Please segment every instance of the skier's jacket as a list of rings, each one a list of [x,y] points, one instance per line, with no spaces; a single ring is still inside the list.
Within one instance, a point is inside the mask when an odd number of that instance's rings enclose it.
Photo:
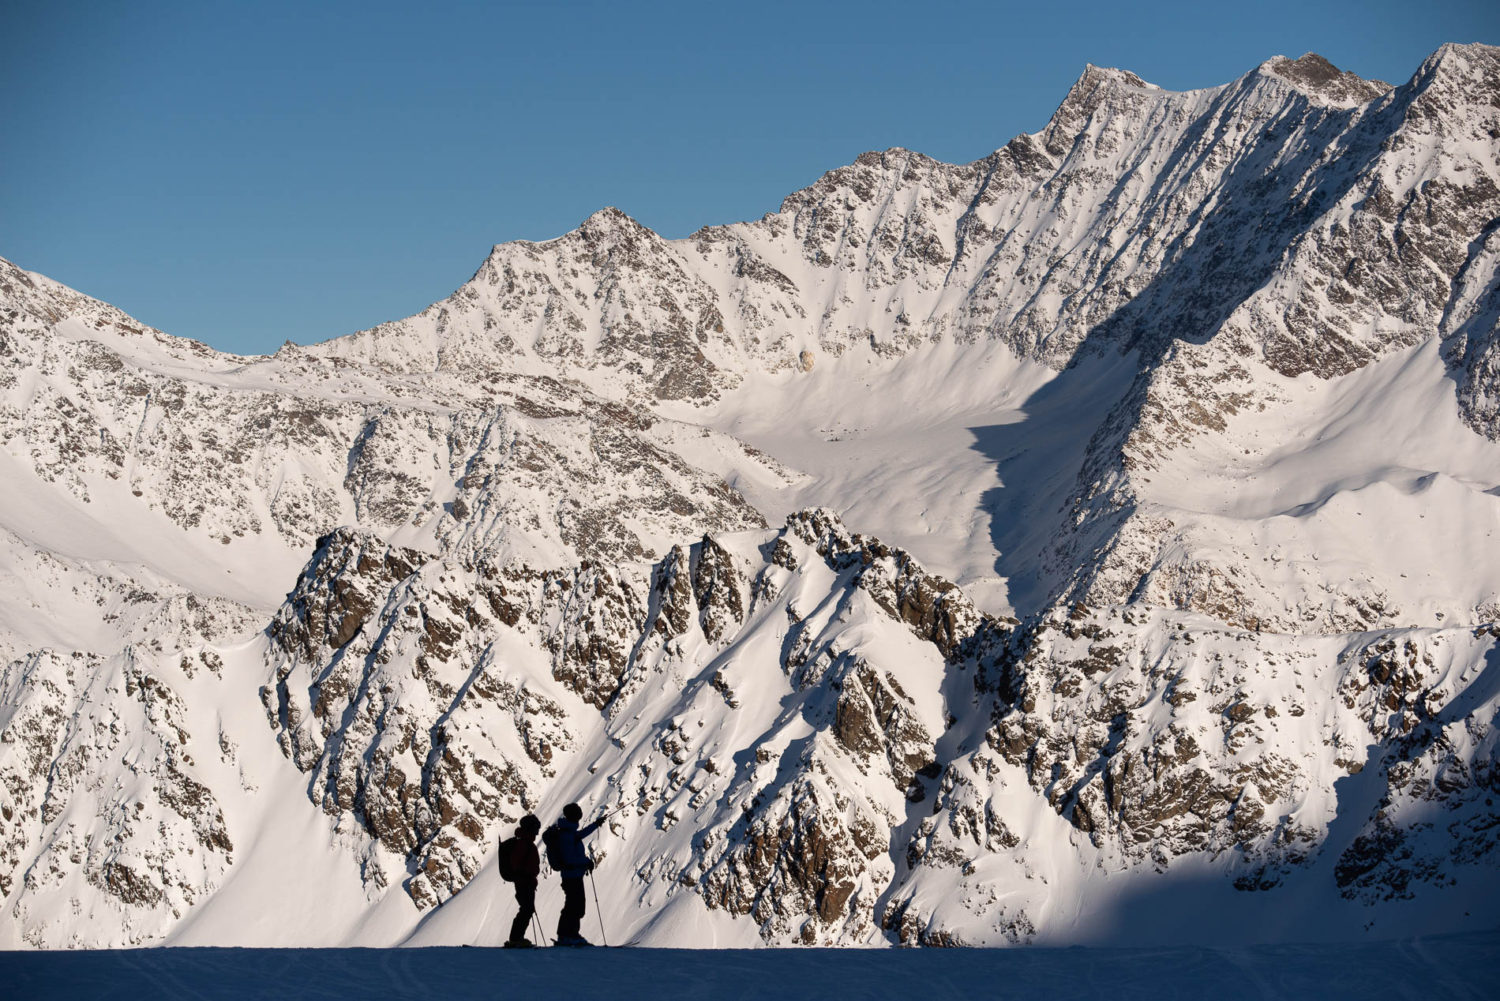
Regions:
[[[560,819],[542,835],[547,849],[549,865],[558,870],[564,879],[580,879],[592,869],[593,865],[584,848],[582,839],[597,830],[603,823],[605,818],[601,818],[581,829],[575,822],[564,817]]]
[[[521,884],[536,884],[540,871],[540,859],[535,842],[514,836],[500,843],[498,853],[498,866],[500,875],[504,880]]]

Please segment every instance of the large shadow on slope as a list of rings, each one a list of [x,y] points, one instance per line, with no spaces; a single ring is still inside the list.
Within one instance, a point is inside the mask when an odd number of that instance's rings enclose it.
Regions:
[[[1066,578],[1069,568],[1051,565],[1048,554],[1055,539],[1072,529],[1071,502],[1093,442],[1128,393],[1137,374],[1136,357],[1112,352],[1082,360],[1039,388],[1023,405],[1024,419],[1017,422],[968,428],[975,440],[971,447],[995,462],[1001,484],[983,493],[980,504],[989,519],[991,542],[998,555],[995,571],[1007,581],[1009,603],[1022,619],[1040,610]]]
[[[1381,150],[1380,140],[1399,123],[1416,89],[1408,83],[1368,110],[1364,121],[1351,130],[1351,121],[1360,109],[1324,108],[1299,95],[1278,118],[1260,124],[1262,138],[1236,153],[1249,87],[1228,88],[1179,142],[1141,204],[1135,234],[1169,226],[1180,233],[1163,249],[1159,273],[1142,291],[1086,333],[1065,370],[1020,405],[1026,417],[1019,423],[971,428],[975,449],[996,463],[1003,486],[984,493],[982,501],[998,556],[996,571],[1009,582],[1011,605],[1021,617],[1042,609],[1081,562],[1091,562],[1131,509],[1116,502],[1091,507],[1084,503],[1122,473],[1125,438],[1140,422],[1151,376],[1179,343],[1206,344],[1250,296],[1270,282],[1320,215],[1345,198]],[[1314,366],[1331,342],[1312,331],[1300,341],[1265,345],[1278,367],[1297,369]],[[1183,224],[1170,218],[1194,173],[1211,170],[1228,157],[1212,196],[1201,195]],[[1124,278],[1113,273],[1132,242],[1126,242],[1097,276],[1097,285]],[[1289,150],[1277,135],[1302,130],[1296,149]],[[1125,199],[1128,175],[1120,178],[1108,199]],[[1348,146],[1340,156],[1326,155],[1342,140]],[[1060,546],[1059,540],[1076,535],[1076,546]]]

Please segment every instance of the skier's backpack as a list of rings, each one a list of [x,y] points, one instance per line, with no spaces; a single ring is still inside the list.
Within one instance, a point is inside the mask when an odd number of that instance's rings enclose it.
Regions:
[[[560,829],[554,824],[546,829],[541,836],[545,848],[548,865],[553,869],[560,872],[564,869],[566,865],[563,855]]]
[[[520,843],[518,837],[514,836],[500,843],[497,861],[499,873],[502,879],[509,882],[515,882],[519,874],[515,860],[515,855]]]

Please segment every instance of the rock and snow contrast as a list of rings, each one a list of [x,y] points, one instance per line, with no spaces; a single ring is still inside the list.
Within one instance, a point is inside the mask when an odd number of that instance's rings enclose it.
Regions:
[[[320,344],[241,358],[164,334],[46,278],[0,263],[0,946],[497,944],[512,912],[493,854],[523,813],[618,809],[594,842],[609,938],[656,946],[1236,942],[1366,938],[1494,928],[1500,909],[1500,48],[1449,45],[1398,87],[1341,72],[1316,55],[1272,59],[1225,87],[1175,94],[1121,71],[1088,67],[1044,128],[958,167],[895,148],[832,171],[761,219],[666,240],[612,208],[552,242],[500,244],[460,290],[416,316]],[[561,893],[544,879],[542,914],[555,915]]]

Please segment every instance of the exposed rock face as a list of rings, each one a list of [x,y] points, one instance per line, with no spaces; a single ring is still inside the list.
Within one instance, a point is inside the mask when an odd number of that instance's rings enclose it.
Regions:
[[[985,739],[1007,762],[1024,768],[1029,781],[1056,810],[1099,845],[1109,839],[1126,855],[1149,856],[1164,867],[1172,857],[1234,849],[1250,861],[1267,852],[1301,861],[1321,836],[1321,818],[1309,807],[1318,775],[1363,769],[1365,745],[1380,747],[1392,738],[1386,715],[1404,712],[1407,729],[1464,689],[1462,685],[1423,687],[1417,675],[1400,676],[1386,693],[1370,691],[1369,676],[1392,677],[1387,658],[1399,640],[1411,661],[1433,661],[1417,644],[1473,646],[1464,632],[1378,634],[1345,651],[1331,664],[1308,649],[1273,655],[1268,644],[1241,630],[1181,635],[1182,645],[1207,644],[1208,659],[1183,648],[1152,665],[1142,660],[1151,623],[1128,614],[1084,614],[1037,624],[1008,668],[1009,705],[996,704],[996,722]],[[1345,694],[1338,740],[1325,742],[1319,760],[1282,739],[1283,720],[1295,731],[1308,706],[1296,692],[1331,687]]]
[[[697,557],[692,568],[693,598],[700,611],[699,620],[704,636],[712,643],[720,641],[739,627],[745,615],[744,590],[746,583],[738,571],[730,554],[708,536],[704,536],[698,548]]]
[[[224,751],[207,735],[190,733],[186,727],[187,708],[173,685],[181,680],[137,660],[128,650],[109,661],[94,655],[40,651],[8,665],[0,675],[7,710],[0,736],[0,894],[17,902],[14,918],[32,946],[104,942],[122,946],[148,941],[164,933],[196,902],[215,892],[234,860],[234,845],[213,791],[203,781],[195,756],[217,757]],[[72,913],[59,914],[46,903],[59,897],[73,901]]]
[[[675,548],[646,578],[599,566],[547,573],[429,557],[344,530],[326,538],[271,626],[277,680],[260,693],[284,753],[314,777],[311,789],[325,811],[367,831],[365,877],[378,887],[404,869],[407,891],[420,907],[440,903],[471,879],[489,841],[538,802],[558,758],[576,750],[579,716],[601,711],[623,756],[610,777],[621,799],[645,823],[667,830],[692,815],[696,835],[682,871],[696,873],[708,904],[755,917],[771,940],[793,934],[815,942],[870,930],[872,905],[889,868],[890,829],[908,801],[925,797],[918,775],[935,775],[936,692],[908,693],[899,678],[914,678],[911,665],[883,664],[880,652],[847,639],[842,619],[867,612],[937,666],[983,626],[1001,635],[1005,627],[981,617],[951,585],[924,572],[908,554],[847,532],[829,511],[797,515],[770,541],[740,536]],[[687,723],[763,712],[768,685],[798,702],[817,733],[772,752],[780,740],[770,733],[742,748],[724,742],[724,727]],[[716,651],[764,630],[787,631],[781,663],[722,663]],[[672,676],[687,679],[678,706],[659,725],[642,726]],[[836,776],[848,769],[881,780],[872,794],[855,795]],[[530,649],[531,660],[508,660],[500,650]],[[728,811],[715,802],[724,794],[746,806]],[[744,590],[754,577],[758,597],[748,606]],[[794,571],[758,555],[775,551]],[[797,609],[811,599],[819,607],[809,615]]]
[[[908,850],[911,872],[894,890],[883,923],[910,943],[947,941],[978,912],[1009,941],[1029,941],[1049,900],[1044,886],[996,897],[991,888],[999,871],[1040,876],[1034,844],[1023,836],[1026,814],[1008,815],[1018,783],[1042,796],[1074,833],[1063,836],[1092,846],[1106,870],[1167,872],[1185,861],[1214,857],[1237,890],[1265,893],[1309,877],[1337,885],[1346,898],[1373,902],[1411,896],[1415,886],[1458,886],[1477,856],[1495,852],[1494,735],[1487,718],[1495,701],[1492,640],[1465,630],[1365,635],[1330,658],[1327,642],[1226,631],[1172,629],[1164,649],[1147,619],[1125,612],[1075,614],[1022,629],[979,686],[992,721],[977,748],[946,763],[934,813],[916,827]],[[1306,740],[1305,717],[1326,712],[1319,740]],[[931,866],[959,865],[956,884],[932,879]],[[1342,694],[1337,707],[1319,703],[1310,693],[1334,689]]]
[[[775,536],[710,537],[673,551],[644,578],[597,568],[549,576],[420,557],[344,535],[328,540],[272,629],[289,660],[267,705],[288,754],[318,775],[325,810],[356,820],[412,873],[407,890],[422,907],[442,901],[471,878],[487,840],[540,798],[554,760],[577,746],[563,726],[592,704],[617,752],[596,778],[609,803],[627,807],[611,824],[642,893],[661,883],[694,890],[709,907],[752,918],[768,942],[860,941],[883,930],[913,944],[968,942],[977,920],[1017,943],[1035,937],[1046,893],[990,893],[995,864],[1031,871],[1035,823],[1016,807],[1018,788],[1043,800],[1083,853],[1111,871],[1170,871],[1184,859],[1222,858],[1223,877],[1243,891],[1267,892],[1318,871],[1349,897],[1377,901],[1408,893],[1412,880],[1446,886],[1460,868],[1494,856],[1494,736],[1485,716],[1500,698],[1485,662],[1494,643],[1489,630],[1409,630],[1327,639],[1194,626],[1168,612],[1127,608],[1052,614],[1019,626],[980,614],[953,585],[924,571],[906,552],[849,532],[830,511],[796,513]],[[518,695],[494,678],[506,635],[530,636],[539,655]],[[344,609],[382,608],[369,646],[338,617],[305,605],[300,595],[339,595]],[[772,635],[779,662],[744,654]],[[581,649],[598,672],[580,684]],[[1309,744],[1308,713],[1324,718]],[[360,680],[346,678],[348,663],[364,664]],[[755,580],[748,606],[736,585]]]
[[[325,539],[270,627],[276,680],[261,689],[261,699],[284,753],[313,777],[313,796],[328,814],[357,823],[376,841],[366,849],[364,877],[377,888],[406,872],[405,889],[421,908],[441,903],[474,876],[489,844],[537,805],[539,788],[555,774],[554,758],[577,747],[569,717],[606,703],[618,686],[641,615],[636,588],[598,566],[546,573],[519,567],[478,566],[388,546],[373,537],[342,529]],[[513,635],[519,642],[503,648],[495,634]],[[504,649],[524,649],[528,656],[518,663]]]

